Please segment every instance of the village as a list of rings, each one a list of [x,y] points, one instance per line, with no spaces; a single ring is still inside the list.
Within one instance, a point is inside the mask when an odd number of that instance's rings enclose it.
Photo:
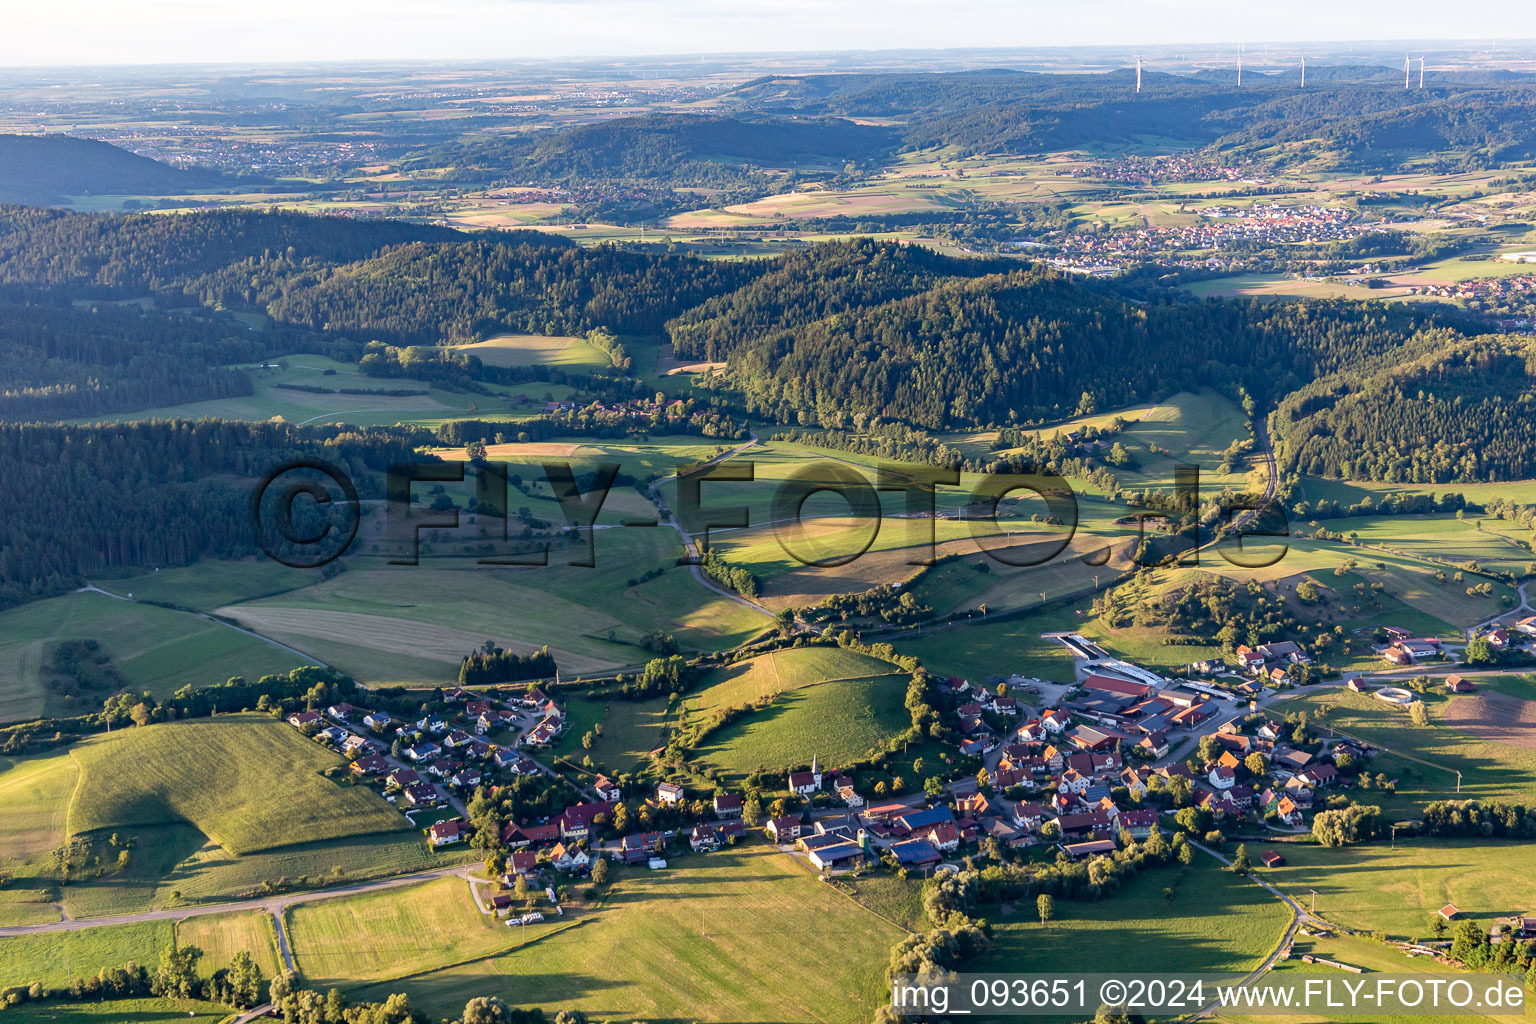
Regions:
[[[1396,782],[1369,770],[1374,747],[1346,736],[1326,736],[1304,717],[1264,711],[1296,685],[1339,686],[1309,677],[1310,656],[1291,640],[1237,648],[1233,657],[1191,663],[1185,677],[1169,678],[1122,660],[1080,634],[1045,635],[1073,654],[1076,680],[1068,684],[1012,675],[978,684],[954,676],[930,681],[956,741],[948,781],[931,778],[921,792],[898,795],[860,785],[857,768],[824,764],[815,750],[781,781],[747,791],[585,772],[576,778],[537,760],[567,729],[563,705],[534,683],[489,695],[454,687],[410,721],[345,703],[290,714],[287,723],[351,758],[349,770],[359,783],[378,787],[437,849],[473,844],[492,869],[482,908],[517,924],[564,912],[556,895],[577,880],[603,881],[611,865],[664,871],[672,857],[702,854],[760,837],[826,880],[886,869],[905,875],[958,871],[980,859],[1052,863],[1110,855],[1171,831],[1210,843],[1303,834],[1317,810],[1350,805],[1349,792],[1366,787],[1390,792]],[[478,792],[492,794],[519,777],[541,777],[569,791],[570,802],[545,818],[505,822],[494,837],[477,836],[465,804]],[[1418,640],[1399,628],[1382,627],[1384,672],[1451,657],[1438,640]],[[1403,708],[1415,695],[1354,675],[1343,687]],[[1484,631],[1482,638],[1505,647],[1536,633],[1536,615]],[[1443,682],[1449,692],[1468,692],[1475,684],[1451,674]],[[549,907],[531,911],[528,893],[545,893]],[[1259,859],[1272,866],[1283,862],[1283,854],[1265,849]]]

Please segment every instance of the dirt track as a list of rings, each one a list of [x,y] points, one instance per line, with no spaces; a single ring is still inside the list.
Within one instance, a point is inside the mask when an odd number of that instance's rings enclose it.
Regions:
[[[1495,692],[1487,692],[1471,696],[1459,696],[1452,701],[1444,716],[1445,722],[1481,740],[1523,749],[1536,749],[1536,702],[1528,701]]]

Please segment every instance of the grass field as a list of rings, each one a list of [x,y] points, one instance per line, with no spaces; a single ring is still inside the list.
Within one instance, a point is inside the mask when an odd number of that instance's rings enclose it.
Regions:
[[[242,714],[124,729],[90,738],[70,750],[82,773],[69,806],[70,833],[185,821],[234,854],[334,838],[405,828],[403,817],[369,789],[334,783],[318,773],[344,763],[341,757],[310,741],[283,722],[266,715]]]
[[[1056,921],[1041,926],[1031,899],[993,917],[996,934],[994,951],[967,968],[976,972],[1115,971],[1133,964],[1138,972],[1247,971],[1263,960],[1279,943],[1292,919],[1288,908],[1265,890],[1216,867],[1210,859],[1198,854],[1194,869],[1160,868],[1142,873],[1109,898],[1089,903],[1056,900]],[[1174,899],[1165,899],[1164,888],[1174,888]]]
[[[204,903],[250,898],[260,894],[266,884],[315,887],[425,870],[474,859],[476,852],[462,847],[433,852],[417,831],[383,832],[275,848],[237,856],[213,843],[190,825],[161,825],[123,830],[138,841],[129,868],[102,877],[75,879],[61,890],[64,903],[72,918],[87,918]]]
[[[308,662],[288,651],[188,613],[119,600],[96,593],[75,593],[0,612],[0,722],[29,719],[47,715],[76,715],[95,708],[109,693],[98,693],[67,699],[52,691],[45,681],[45,665],[51,644],[63,640],[95,639],[134,689],[167,695],[185,684],[208,685],[239,674],[252,679],[268,673],[285,672]]]
[[[39,981],[46,987],[64,987],[77,978],[93,975],[103,966],[118,966],[130,961],[151,965],[157,963],[160,950],[172,940],[173,922],[156,921],[91,928],[77,931],[45,932],[2,939],[5,954],[0,957],[0,988]]]
[[[1435,692],[1422,696],[1433,723],[1427,729],[1413,725],[1405,714],[1367,696],[1337,688],[1282,702],[1271,707],[1274,712],[1305,710],[1316,720],[1321,706],[1329,709],[1320,724],[1361,738],[1399,754],[1390,769],[1384,764],[1374,769],[1399,776],[1397,791],[1390,797],[1370,790],[1356,795],[1363,802],[1380,804],[1387,810],[1407,813],[1430,800],[1456,798],[1456,771],[1462,772],[1460,799],[1519,801],[1529,803],[1536,799],[1536,751],[1479,740],[1442,723],[1444,711],[1451,699]]]
[[[502,335],[473,344],[454,347],[453,352],[477,356],[485,365],[508,367],[542,364],[578,370],[599,370],[612,367],[612,363],[608,355],[582,337],[533,335]]]
[[[552,552],[550,566],[517,568],[476,565],[475,559],[424,559],[422,566],[357,566],[341,576],[271,598],[225,606],[219,613],[321,658],[364,682],[447,681],[456,677],[460,659],[489,638],[514,651],[549,645],[564,675],[599,672],[646,661],[651,656],[635,643],[654,629],[671,633],[685,646],[709,650],[730,648],[768,625],[768,618],[697,584],[685,569],[672,564],[681,550],[674,532],[652,529],[616,529],[596,532],[595,568],[571,567]],[[651,568],[661,574],[642,582],[638,578]]]
[[[287,925],[296,962],[307,981],[322,991],[334,985],[350,985],[404,977],[430,968],[504,951],[517,943],[520,934],[495,918],[481,914],[474,905],[465,879],[450,876],[407,888],[298,905],[287,911]]]
[[[287,567],[262,556],[250,559],[211,561],[121,579],[96,581],[102,588],[118,594],[132,594],[136,601],[171,604],[206,613],[227,604],[283,593],[313,584],[316,578],[313,571]]]
[[[579,762],[589,755],[597,768],[610,774],[636,771],[646,762],[651,751],[666,745],[669,700],[665,697],[642,701],[603,701],[572,697],[567,704],[567,730],[553,747],[553,756]],[[597,736],[591,750],[583,749],[581,737],[598,722],[602,725],[602,736]]]
[[[359,425],[388,425],[403,421],[431,427],[446,420],[494,413],[500,419],[530,415],[547,398],[564,399],[571,392],[567,386],[537,382],[512,387],[490,386],[492,395],[447,391],[416,382],[389,381],[362,376],[354,365],[311,354],[294,354],[267,368],[245,366],[254,386],[252,395],[187,403],[93,418],[103,420],[162,418],[211,418],[262,420],[279,417],[295,423],[344,422]],[[370,394],[329,394],[289,389],[282,385],[365,390],[420,390],[420,394],[401,396]],[[513,404],[519,394],[527,399],[527,403]]]
[[[1394,847],[1383,843],[1333,849],[1310,843],[1288,844],[1282,849],[1287,864],[1261,872],[1266,879],[1300,901],[1316,891],[1316,912],[1335,924],[1362,931],[1382,931],[1398,938],[1429,938],[1429,918],[1447,903],[1454,903],[1465,917],[1471,917],[1491,926],[1493,919],[1536,911],[1536,845],[1521,842],[1471,839],[1440,840],[1399,837]]]
[[[1397,950],[1359,936],[1340,935],[1329,938],[1298,936],[1293,948],[1293,958],[1275,965],[1276,981],[1290,981],[1297,976],[1317,974],[1337,979],[1351,977],[1347,973],[1321,965],[1302,963],[1300,956],[1309,954],[1364,968],[1369,973],[1450,977],[1462,973],[1426,957],[1409,957]],[[1330,1009],[1327,1016],[1312,1014],[1248,1016],[1220,1013],[1213,1019],[1251,1024],[1412,1024],[1476,1024],[1481,1021],[1514,1024],[1525,1019],[1524,1014],[1500,1016],[1470,1014],[1444,1015],[1423,1014],[1405,1015],[1375,1013],[1355,1014]]]
[[[762,768],[777,770],[819,757],[821,764],[828,768],[860,759],[910,725],[904,702],[908,676],[895,674],[825,683],[782,693],[769,707],[751,713],[709,735],[697,752],[700,761],[736,777]]]
[[[102,1002],[69,1003],[48,1001],[32,1004],[21,1004],[6,1011],[6,1024],[128,1024],[180,1024],[187,1021],[223,1021],[231,1015],[228,1007],[198,1000],[162,999],[131,999]]]
[[[892,673],[892,664],[851,650],[833,647],[808,647],[790,649],[766,654],[711,671],[702,682],[702,687],[685,698],[684,705],[689,716],[707,715],[718,710],[773,698],[786,692],[835,680],[849,680],[888,676]]]
[[[994,674],[1018,674],[1066,682],[1073,678],[1073,660],[1069,651],[1058,643],[1041,639],[1041,633],[1085,627],[1090,621],[1086,613],[1078,614],[1089,606],[1087,600],[1072,606],[1055,605],[1045,610],[990,621],[979,619],[956,628],[906,635],[892,642],[900,653],[916,656],[929,671],[941,675],[956,675],[979,683]]]
[[[431,1018],[456,1016],[470,994],[497,994],[516,1006],[543,1008],[546,1014],[575,1008],[596,1019],[685,1020],[751,1024],[794,1021],[864,1024],[884,999],[882,969],[901,931],[820,882],[791,858],[755,844],[682,860],[666,872],[618,871],[611,895],[580,925],[536,941],[532,926],[527,947],[466,964],[360,989],[358,997],[375,998],[402,989]]]
[[[199,964],[201,974],[208,976],[228,965],[236,953],[247,952],[269,979],[281,972],[276,935],[271,915],[259,912],[240,912],[192,917],[175,924],[175,937],[180,945],[196,945],[205,954]]]

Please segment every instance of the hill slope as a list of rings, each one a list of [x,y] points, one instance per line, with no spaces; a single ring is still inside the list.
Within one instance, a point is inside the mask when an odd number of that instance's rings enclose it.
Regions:
[[[141,156],[104,142],[59,135],[5,135],[0,135],[0,201],[39,204],[66,202],[71,195],[163,195],[228,184],[225,176],[209,170],[184,170]]]
[[[408,822],[371,790],[332,782],[319,773],[344,764],[339,756],[302,737],[287,724],[267,716],[250,714],[138,727],[92,738],[72,751],[82,773],[69,809],[69,833],[76,834],[102,829],[187,821],[230,852],[240,854],[305,842],[404,829]]]

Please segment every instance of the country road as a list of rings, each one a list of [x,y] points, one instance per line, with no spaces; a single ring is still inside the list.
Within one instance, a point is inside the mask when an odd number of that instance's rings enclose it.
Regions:
[[[461,864],[325,889],[291,893],[241,901],[144,911],[136,913],[85,919],[66,918],[57,922],[0,928],[0,938],[52,932],[75,932],[100,927],[154,921],[183,921],[195,917],[243,911],[258,911],[270,914],[276,923],[278,939],[285,963],[293,966],[293,958],[287,942],[282,916],[287,908],[300,904],[404,886],[450,876],[468,877],[469,864]]]

